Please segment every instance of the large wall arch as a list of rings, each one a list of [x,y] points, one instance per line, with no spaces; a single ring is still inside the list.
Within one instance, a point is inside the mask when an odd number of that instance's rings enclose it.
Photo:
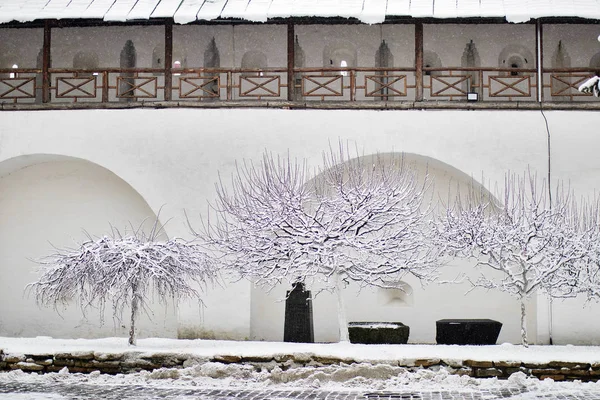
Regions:
[[[402,282],[412,288],[409,298],[401,301],[389,301],[389,299],[399,299],[398,293],[377,288],[360,288],[358,284],[350,284],[344,292],[348,321],[377,321],[386,322],[399,321],[411,326],[410,341],[418,343],[435,343],[435,320],[447,318],[490,318],[506,322],[515,322],[506,325],[499,340],[517,342],[520,338],[518,319],[519,315],[519,304],[507,294],[495,292],[475,291],[468,296],[463,295],[469,289],[468,285],[431,285],[425,288],[414,278],[407,275]],[[443,208],[445,202],[454,200],[458,192],[466,194],[473,186],[490,196],[487,191],[477,180],[454,167],[437,159],[423,155],[406,153],[402,155],[404,162],[417,170],[422,178],[426,173],[433,183],[428,193],[433,203]],[[289,287],[281,285],[267,294],[260,288],[253,288],[251,298],[251,338],[262,340],[283,340],[284,304],[283,300]],[[313,301],[313,307],[315,342],[329,342],[338,340],[338,332],[335,295],[323,291]],[[451,267],[447,269],[443,279],[451,280],[463,272],[478,274],[473,268],[473,262],[461,260],[451,260]],[[399,158],[399,153],[384,153],[377,155],[384,159]],[[314,293],[320,291],[317,283],[312,289]],[[318,175],[312,179],[320,179]]]
[[[131,224],[134,228],[142,224],[148,230],[156,215],[140,194],[130,185],[108,169],[86,160],[60,155],[36,154],[16,157],[0,162],[0,336],[28,336],[47,335],[57,337],[97,337],[126,335],[127,329],[112,319],[109,306],[105,315],[105,325],[100,325],[99,310],[89,310],[85,319],[75,303],[60,309],[60,315],[51,309],[37,307],[33,298],[24,295],[24,288],[26,284],[36,280],[39,275],[38,266],[34,261],[52,252],[53,247],[72,247],[84,237],[84,231],[94,236],[109,234],[111,225],[122,230]],[[141,322],[140,336],[176,336],[176,316],[172,308],[156,304],[152,309],[154,314],[151,321],[145,316]]]

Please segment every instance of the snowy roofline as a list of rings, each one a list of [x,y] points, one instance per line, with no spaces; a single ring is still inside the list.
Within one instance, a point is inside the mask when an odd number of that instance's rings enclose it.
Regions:
[[[332,17],[355,18],[363,23],[370,24],[381,23],[388,17],[434,18],[444,19],[451,18],[504,18],[507,22],[520,23],[544,17],[572,17],[590,19],[600,19],[600,4],[593,0],[389,0],[183,0],[0,0],[0,24],[16,21],[21,22],[49,19],[98,19],[109,21],[149,20],[159,18],[173,18],[175,23],[182,24],[190,23],[198,20],[203,21],[231,18],[257,22],[264,22],[276,18],[309,17]]]

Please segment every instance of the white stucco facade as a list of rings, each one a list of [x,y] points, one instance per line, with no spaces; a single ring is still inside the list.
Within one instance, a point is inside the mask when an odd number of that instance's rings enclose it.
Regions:
[[[219,176],[228,177],[239,160],[259,160],[264,150],[307,159],[309,164],[317,165],[330,142],[350,141],[366,154],[381,152],[405,152],[420,163],[435,167],[438,182],[474,177],[489,188],[503,179],[505,172],[532,170],[546,177],[548,164],[547,131],[540,111],[423,111],[235,109],[132,109],[124,110],[3,111],[0,116],[0,336],[18,336],[93,337],[125,334],[125,329],[113,323],[109,314],[102,328],[93,309],[85,321],[74,306],[65,309],[62,318],[51,309],[38,310],[32,298],[22,297],[25,284],[36,279],[37,265],[31,261],[52,251],[51,244],[62,248],[83,237],[83,229],[95,236],[110,232],[110,225],[121,227],[154,217],[162,206],[161,221],[172,219],[166,226],[166,235],[190,237],[183,211],[187,212],[193,225],[206,210],[206,202],[214,198],[214,184]],[[351,286],[345,292],[349,320],[401,321],[411,327],[410,342],[435,342],[435,320],[445,318],[492,318],[504,323],[498,342],[519,342],[519,304],[507,295],[477,290],[464,297],[467,286],[430,285],[425,288],[408,279],[414,293],[407,299],[391,291],[365,289],[358,296]],[[155,307],[152,318],[141,323],[140,336],[192,337],[270,340],[282,340],[284,303],[280,301],[287,288],[276,288],[269,296],[245,281],[212,288],[204,295],[204,307],[191,303]],[[546,111],[550,129],[552,180],[566,179],[580,196],[597,192],[600,162],[596,152],[600,142],[593,127],[599,126],[600,116],[597,112],[573,111]],[[600,322],[591,317],[599,308],[575,300],[555,301],[552,314],[554,343],[600,343]],[[337,341],[337,323],[334,296],[323,292],[313,302],[315,341]],[[529,327],[532,341],[543,343],[549,339],[548,301],[540,296],[530,300]],[[453,262],[444,271],[448,278],[471,268],[470,264]]]

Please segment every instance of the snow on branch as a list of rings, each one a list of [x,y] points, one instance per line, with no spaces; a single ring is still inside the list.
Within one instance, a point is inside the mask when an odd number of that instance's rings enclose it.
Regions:
[[[42,306],[53,306],[56,310],[59,305],[66,304],[72,299],[76,299],[84,312],[89,307],[98,306],[102,316],[106,303],[112,303],[114,317],[120,319],[126,307],[131,307],[131,315],[130,344],[135,344],[135,320],[140,310],[148,312],[149,293],[152,292],[162,302],[171,299],[177,301],[183,298],[200,298],[200,294],[195,287],[205,288],[207,284],[216,282],[217,273],[206,260],[205,254],[197,244],[176,238],[165,241],[156,241],[159,232],[157,220],[149,236],[140,228],[124,236],[114,229],[111,236],[105,236],[94,238],[90,236],[75,249],[57,249],[55,253],[44,258],[39,262],[42,266],[42,275],[39,280],[28,285],[27,289],[34,295],[37,303]]]
[[[597,245],[597,228],[593,228],[591,223],[584,222],[584,216],[577,207],[572,191],[561,186],[557,187],[552,203],[548,199],[544,181],[539,183],[534,175],[530,174],[522,176],[511,174],[506,176],[500,205],[494,203],[488,194],[472,191],[466,199],[458,199],[452,207],[448,207],[446,214],[438,224],[438,243],[445,248],[445,252],[456,256],[476,259],[481,271],[479,278],[469,282],[475,287],[494,289],[511,294],[520,300],[522,312],[522,342],[527,345],[524,300],[538,290],[542,290],[552,297],[574,296],[580,291],[578,280],[583,268],[590,263],[591,250]]]
[[[595,97],[599,97],[600,95],[600,77],[596,76],[590,78],[584,82],[584,83],[579,86],[578,91],[582,92],[583,93],[592,93]]]
[[[430,185],[427,177],[419,178],[417,171],[405,164],[402,157],[377,155],[362,157],[351,155],[348,149],[340,144],[339,149],[331,148],[323,154],[323,162],[312,179],[306,163],[288,157],[278,157],[266,152],[260,164],[245,162],[237,167],[229,187],[221,181],[217,184],[217,200],[212,206],[213,214],[197,234],[205,246],[211,249],[214,262],[221,268],[236,271],[241,276],[269,289],[282,282],[309,282],[320,280],[326,288],[339,293],[344,282],[353,281],[361,285],[397,288],[404,274],[411,274],[424,281],[434,279],[438,266],[438,252],[429,237],[427,221],[430,213],[430,203],[423,197]]]
[[[316,177],[310,180],[307,165],[289,157],[275,157],[267,152],[259,166],[248,162],[238,166],[229,189],[221,181],[217,186],[217,200],[213,207],[216,214],[199,235],[216,251],[220,263],[261,284],[271,287],[285,280],[292,282],[318,276],[333,285],[332,277],[337,274],[362,284],[394,288],[404,274],[409,273],[423,279],[432,279],[437,267],[437,255],[426,237],[426,219],[429,213],[429,204],[424,204],[424,195],[429,181],[420,182],[416,172],[405,164],[401,157],[376,155],[367,157],[352,157],[342,145],[339,150],[331,149],[323,155],[323,162]]]

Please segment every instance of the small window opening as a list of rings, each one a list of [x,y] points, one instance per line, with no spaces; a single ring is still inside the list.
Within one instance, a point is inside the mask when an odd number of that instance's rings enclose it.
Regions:
[[[427,70],[429,71],[425,71],[425,75],[431,75],[431,71]],[[426,68],[431,68],[431,65],[430,64],[426,64],[425,67]]]
[[[14,73],[10,73],[9,76],[11,78],[17,78],[17,74],[15,71]],[[12,67],[12,69],[17,69],[19,68],[17,64],[13,64]]]
[[[510,75],[513,76],[518,76],[520,72],[512,70],[514,71],[511,71]],[[514,63],[512,63],[510,68],[517,69],[519,68],[518,64]]]
[[[173,63],[172,69],[175,70],[181,69],[182,67],[182,65],[181,61],[177,60],[176,59]],[[179,76],[182,74],[180,73],[174,73],[175,76]]]
[[[346,60],[341,60],[340,65],[341,68],[347,68],[348,66],[348,64]],[[341,75],[344,76],[348,76],[348,71],[341,71]]]

